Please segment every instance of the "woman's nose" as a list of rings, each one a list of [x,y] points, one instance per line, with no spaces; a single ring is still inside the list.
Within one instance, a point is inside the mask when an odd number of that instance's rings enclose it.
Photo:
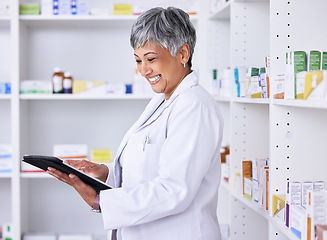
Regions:
[[[141,65],[139,71],[143,77],[146,77],[150,72],[151,74],[151,69],[148,65],[148,64],[141,63],[143,64]]]

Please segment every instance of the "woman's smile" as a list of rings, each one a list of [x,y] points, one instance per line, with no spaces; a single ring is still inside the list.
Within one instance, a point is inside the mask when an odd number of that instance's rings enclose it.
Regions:
[[[161,74],[159,74],[153,77],[149,77],[148,80],[150,83],[151,84],[155,84],[160,81],[161,77]]]

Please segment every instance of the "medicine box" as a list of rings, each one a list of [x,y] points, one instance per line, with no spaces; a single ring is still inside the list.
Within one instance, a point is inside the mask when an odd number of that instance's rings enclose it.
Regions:
[[[308,221],[307,222],[307,230],[308,236],[311,236],[310,240],[311,239],[315,239],[316,232],[315,231],[315,226],[318,224],[326,224],[326,202],[327,194],[325,190],[316,191],[310,190],[308,190],[308,202],[306,212]]]
[[[8,144],[0,144],[0,173],[9,172],[13,171],[12,170],[12,145]]]
[[[306,233],[307,227],[307,217],[305,209],[301,206],[291,206],[290,211],[290,227],[291,231],[295,234],[298,239],[306,239],[307,231]]]
[[[52,92],[52,86],[51,81],[47,80],[24,80],[20,82],[20,93],[23,94],[51,94]]]
[[[244,197],[250,200],[252,200],[252,178],[248,178],[246,177],[242,180],[244,180]]]
[[[0,0],[0,15],[9,15],[10,13],[10,6],[11,0]]]
[[[75,80],[73,83],[73,94],[84,94],[93,95],[106,94],[106,88],[107,90],[106,83],[108,82],[102,81],[92,81],[84,80],[86,81]]]
[[[307,205],[308,196],[308,192],[309,190],[313,190],[313,182],[302,182],[302,198],[301,196],[302,202],[302,206],[306,207]]]
[[[40,14],[40,4],[32,3],[27,3],[25,4],[20,4],[19,7],[19,14],[23,15],[27,14],[30,15],[35,14],[33,15],[38,14]]]
[[[245,195],[245,181],[247,181],[247,182],[249,181],[244,179],[248,178],[246,179],[252,179],[252,161],[250,160],[243,160],[242,163],[242,181],[243,195]]]
[[[273,84],[272,85],[272,90],[273,98],[276,99],[284,99],[285,97],[285,84],[287,80],[285,79],[290,76],[288,76],[284,74],[278,74],[274,80]]]
[[[91,159],[93,162],[100,163],[110,163],[111,161],[111,150],[109,149],[92,149],[91,152]]]
[[[41,7],[40,12],[41,10],[41,15],[52,15],[53,13],[53,0],[41,0]]]
[[[26,233],[25,235],[24,233],[23,240],[57,240],[56,235],[57,234],[51,233]]]
[[[0,82],[0,94],[10,94],[11,92],[11,83],[4,82]]]
[[[84,234],[63,234],[58,236],[58,240],[93,240],[92,235]]]
[[[278,195],[273,195],[272,198],[272,216],[279,219],[283,222],[285,222],[285,213],[286,199],[286,195],[284,194],[280,194]]]
[[[59,0],[58,3],[58,11],[59,15],[71,15],[71,0]]]
[[[79,15],[89,15],[89,0],[76,0],[76,14]],[[74,0],[72,0],[73,3]]]
[[[305,75],[305,84],[304,95],[304,99],[327,99],[327,71],[325,70],[323,71],[319,71],[307,72]]]
[[[12,240],[13,238],[12,224],[10,223],[5,223],[4,225],[3,223],[2,234],[2,239],[7,240]]]
[[[113,7],[113,14],[116,15],[132,15],[133,13],[132,9],[132,5],[130,4],[114,4]]]
[[[86,159],[88,154],[88,148],[86,144],[57,144],[53,146],[53,155],[59,158],[64,159]]]

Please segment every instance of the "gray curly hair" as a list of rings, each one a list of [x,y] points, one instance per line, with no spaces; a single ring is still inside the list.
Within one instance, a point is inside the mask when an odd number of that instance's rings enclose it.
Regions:
[[[192,58],[194,51],[196,40],[196,31],[190,20],[189,15],[182,10],[174,7],[169,7],[165,9],[161,7],[157,7],[149,10],[140,15],[133,25],[130,37],[130,43],[134,50],[144,46],[148,42],[153,42],[160,46],[169,50],[172,56],[176,57],[179,48],[185,43],[189,44],[190,54],[188,64],[191,69],[192,65]]]

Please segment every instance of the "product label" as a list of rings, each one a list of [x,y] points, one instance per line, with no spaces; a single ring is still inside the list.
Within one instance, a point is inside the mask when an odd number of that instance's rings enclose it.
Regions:
[[[323,52],[322,55],[322,70],[327,70],[327,52]]]
[[[293,52],[293,64],[294,78],[294,95],[296,99],[297,91],[297,85],[296,74],[300,72],[306,71],[306,52],[302,51],[297,51]]]
[[[313,190],[313,183],[311,182],[303,182],[302,185],[302,206],[305,206],[303,207],[307,206],[308,202],[308,190]]]
[[[321,52],[317,51],[312,51],[310,52],[309,61],[309,69],[308,69],[309,71],[320,70],[321,62]]]
[[[290,204],[293,205],[301,205],[301,183],[299,182],[290,182],[290,186],[289,190],[290,194]]]
[[[64,79],[63,84],[63,88],[66,89],[71,89],[72,87],[72,83],[71,79]]]
[[[52,79],[53,83],[53,92],[56,92],[54,93],[62,91],[63,88],[62,83],[62,77],[58,76],[54,76]]]

